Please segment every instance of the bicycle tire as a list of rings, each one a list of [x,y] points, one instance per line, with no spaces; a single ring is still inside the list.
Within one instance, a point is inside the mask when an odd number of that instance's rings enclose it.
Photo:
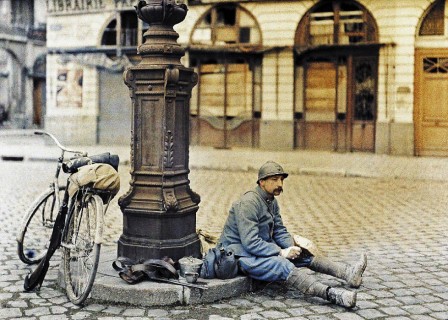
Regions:
[[[43,256],[45,255],[48,248],[48,242],[52,232],[54,221],[60,209],[56,206],[55,191],[52,187],[45,190],[30,207],[22,220],[21,226],[17,236],[17,252],[20,260],[28,265],[39,263]],[[66,186],[60,186],[60,201],[62,201]]]
[[[86,201],[77,199],[69,213],[69,217],[67,222],[62,244],[64,255],[63,255],[65,283],[67,296],[74,305],[81,305],[87,299],[93,286],[99,261],[103,224],[103,203],[101,199],[98,195],[88,195]]]

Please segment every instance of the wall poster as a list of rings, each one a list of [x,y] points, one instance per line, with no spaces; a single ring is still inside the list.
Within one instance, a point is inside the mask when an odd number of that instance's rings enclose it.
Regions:
[[[83,70],[80,68],[62,68],[57,70],[57,84],[56,105],[57,107],[70,108],[82,108],[82,99],[83,77]]]

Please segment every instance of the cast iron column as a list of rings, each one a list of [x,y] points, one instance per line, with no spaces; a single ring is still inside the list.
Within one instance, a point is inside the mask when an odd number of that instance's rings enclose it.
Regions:
[[[142,59],[138,65],[131,67],[124,72],[124,81],[130,90],[133,112],[131,151],[131,181],[129,191],[118,200],[123,214],[123,232],[118,243],[118,255],[137,260],[167,256],[177,260],[185,256],[200,257],[200,243],[196,233],[196,214],[200,197],[189,188],[189,102],[192,88],[197,82],[197,74],[190,68],[186,68],[179,61],[185,52],[177,42],[178,34],[172,27],[185,19],[187,8],[185,4],[178,4],[173,0],[150,0],[139,2],[136,8],[138,17],[149,24],[149,29],[144,35],[145,41],[137,50]]]

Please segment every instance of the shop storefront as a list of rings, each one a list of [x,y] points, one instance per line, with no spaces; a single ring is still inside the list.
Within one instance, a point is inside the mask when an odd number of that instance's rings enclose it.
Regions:
[[[440,92],[447,92],[447,48],[446,4],[445,0],[429,1],[377,1],[373,2],[345,0],[323,1],[188,1],[189,10],[186,20],[174,28],[179,34],[179,42],[187,50],[183,63],[196,69],[199,81],[192,94],[190,116],[190,144],[221,148],[245,147],[284,150],[299,149],[347,152],[356,151],[408,155],[448,155],[447,125],[448,101]],[[138,62],[137,48],[147,27],[137,17],[133,8],[137,1],[97,1],[84,6],[65,5],[48,9],[47,108],[46,126],[73,143],[130,143],[131,101],[126,87],[121,79],[121,73],[128,66]]]

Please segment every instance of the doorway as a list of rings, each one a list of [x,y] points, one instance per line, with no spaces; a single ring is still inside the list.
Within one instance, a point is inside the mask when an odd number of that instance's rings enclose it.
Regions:
[[[46,83],[45,78],[34,78],[33,83],[33,124],[39,128],[44,128],[44,121],[46,113]]]
[[[416,52],[416,60],[415,75],[416,79],[415,94],[414,122],[415,128],[415,153],[419,156],[448,156],[448,49],[418,49]]]
[[[294,108],[295,130],[295,148],[347,151],[358,151],[375,152],[375,124],[377,109],[377,92],[379,45],[378,40],[378,28],[373,16],[366,8],[356,1],[346,0],[334,0],[330,1],[319,1],[303,16],[297,28],[295,38],[295,103]]]
[[[366,56],[346,52],[332,53],[334,57],[328,58],[331,54],[314,52],[309,55],[303,55],[297,59],[295,77],[296,81],[295,116],[295,148],[338,151],[356,151],[375,152],[375,127],[377,104],[376,99],[377,85],[378,55]],[[372,47],[368,51],[372,52]]]
[[[99,113],[98,124],[97,143],[108,145],[130,144],[131,134],[132,107],[132,103],[129,97],[129,88],[123,83],[122,73],[106,71],[102,69],[99,73]]]

